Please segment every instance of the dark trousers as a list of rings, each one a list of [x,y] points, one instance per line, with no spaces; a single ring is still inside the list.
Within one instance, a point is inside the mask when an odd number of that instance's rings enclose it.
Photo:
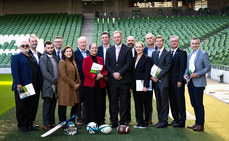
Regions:
[[[148,125],[149,119],[150,110],[150,106],[149,102],[150,92],[140,92],[134,91],[133,94],[135,103],[135,107],[136,119],[137,123],[142,125],[144,124]],[[144,118],[143,116],[144,113]]]
[[[192,81],[192,79],[188,84],[188,89],[191,102],[192,107],[193,106],[196,118],[196,124],[199,125],[204,126],[204,122],[205,114],[203,102],[203,92],[205,88],[206,87],[195,87]]]
[[[99,81],[96,81],[95,86],[93,87],[85,87],[86,93],[85,98],[86,108],[86,119],[87,123],[91,122],[95,122],[99,125],[103,124],[104,120],[104,113],[105,99],[105,89],[100,87]]]
[[[38,109],[40,96],[40,91],[38,90],[36,90],[35,100],[34,103],[35,101],[35,106],[33,112],[33,123],[35,120]]]
[[[54,97],[55,98],[44,97],[43,100],[43,107],[42,111],[43,115],[43,125],[46,126],[55,124],[55,113],[56,103],[57,99]]]
[[[173,84],[171,84],[169,95],[170,104],[172,115],[175,121],[179,123],[184,124],[186,119],[186,109],[185,104],[184,87],[185,85],[184,84],[179,88],[177,87],[177,83]]]
[[[35,105],[36,107],[36,103],[34,102],[36,98],[36,95],[31,96],[23,99],[20,99],[18,92],[19,91],[15,91],[15,95],[16,111],[16,116],[18,124],[17,123],[18,128],[23,128],[21,127],[29,128],[27,127],[32,126],[34,117],[34,110],[33,112]]]
[[[78,105],[77,116],[77,121],[84,121],[86,118],[86,113],[85,115],[86,112],[84,106],[85,108],[85,88],[82,84],[79,88],[79,92],[80,102]],[[83,85],[83,82],[82,83]]]
[[[111,99],[110,92],[111,94],[110,89],[109,83],[107,83],[107,86],[106,91],[108,96],[109,104],[109,111],[110,119],[110,123],[112,121],[112,117],[111,106]],[[104,115],[105,117],[106,110],[105,108]]]
[[[111,106],[111,110],[112,124],[118,124],[118,117],[119,107],[120,109],[120,124],[125,124],[126,120],[127,105],[127,101],[129,89],[129,84],[120,84],[119,82],[115,82],[115,84],[110,83],[110,90]]]
[[[152,91],[148,91],[147,93],[149,94],[149,99],[148,97],[149,103],[149,120],[152,121],[153,107],[153,90],[154,90],[152,87]]]
[[[127,96],[127,106],[126,119],[126,123],[129,123],[131,120],[131,95],[130,91],[128,91]]]
[[[66,121],[66,112],[67,106],[58,105],[58,109],[59,121],[61,122]],[[78,104],[74,105],[76,106],[72,106],[70,114],[70,117],[74,115],[75,114],[77,114]],[[74,117],[71,121],[75,122],[75,118]]]
[[[168,116],[169,109],[168,102],[168,87],[163,87],[158,85],[160,84],[156,83],[155,86],[155,90],[156,102],[157,108],[158,118],[159,122],[166,124],[167,124]]]

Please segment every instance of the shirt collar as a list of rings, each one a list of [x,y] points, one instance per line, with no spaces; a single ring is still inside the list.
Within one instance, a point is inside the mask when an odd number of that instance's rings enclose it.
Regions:
[[[79,48],[80,52],[86,53],[86,50],[84,51]]]
[[[122,42],[118,47],[115,43],[115,48],[120,47],[121,50]]]
[[[192,54],[195,54],[199,51],[200,47],[195,51],[193,49]]]
[[[158,48],[158,51],[163,52],[164,48],[163,46],[160,50]]]
[[[48,57],[52,58],[54,56],[47,54]]]
[[[31,51],[34,55],[34,53],[37,54],[39,52],[37,50],[35,51],[31,49]]]

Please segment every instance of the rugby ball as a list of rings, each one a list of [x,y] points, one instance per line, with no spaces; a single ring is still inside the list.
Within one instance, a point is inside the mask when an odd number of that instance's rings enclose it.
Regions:
[[[128,134],[130,132],[130,128],[128,126],[124,125],[120,125],[117,127],[117,131],[121,134]]]
[[[98,132],[100,133],[107,134],[111,133],[112,129],[112,127],[110,125],[104,124],[100,126],[99,125]]]
[[[91,122],[87,124],[87,128],[86,128],[88,133],[91,134],[97,133],[95,132],[98,130],[98,126],[95,122]]]

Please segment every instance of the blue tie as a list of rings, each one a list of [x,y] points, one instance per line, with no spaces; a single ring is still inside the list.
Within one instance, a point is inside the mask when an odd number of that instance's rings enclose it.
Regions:
[[[60,59],[60,51],[58,49],[57,53],[57,57],[59,61]]]

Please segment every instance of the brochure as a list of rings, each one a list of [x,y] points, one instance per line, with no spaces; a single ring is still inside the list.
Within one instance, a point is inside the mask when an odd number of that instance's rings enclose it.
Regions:
[[[136,91],[142,91],[144,86],[144,80],[136,80]],[[153,81],[149,80],[149,88],[147,88],[147,91],[152,91],[152,82]]]
[[[97,63],[93,63],[93,64],[90,71],[92,73],[97,74],[101,73],[103,67],[104,66]]]
[[[18,91],[20,98],[20,99],[24,99],[25,98],[36,94],[33,86],[31,82],[30,84],[23,86],[22,87],[22,91],[19,91],[18,89]]]
[[[161,70],[158,66],[154,64],[151,69],[151,76],[156,77],[161,71]]]

